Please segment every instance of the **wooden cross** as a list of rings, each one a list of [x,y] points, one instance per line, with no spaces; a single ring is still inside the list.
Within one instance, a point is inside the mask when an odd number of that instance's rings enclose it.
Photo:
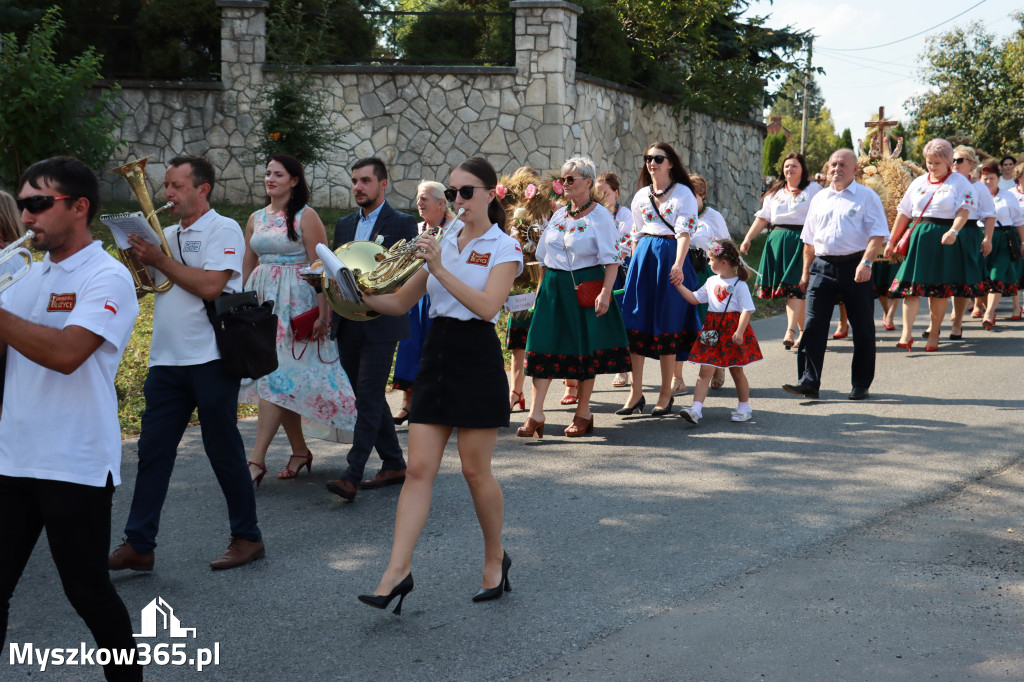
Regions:
[[[892,127],[899,125],[899,121],[885,121],[885,109],[882,105],[879,109],[878,121],[869,121],[865,123],[866,128],[875,128],[876,130],[871,136],[875,139],[871,144],[871,156],[876,156],[875,150],[877,149],[877,156],[888,155],[889,151],[888,138],[886,129]]]

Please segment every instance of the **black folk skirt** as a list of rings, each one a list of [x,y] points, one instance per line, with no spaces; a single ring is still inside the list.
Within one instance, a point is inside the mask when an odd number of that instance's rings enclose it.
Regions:
[[[508,397],[509,389],[501,346],[493,324],[480,320],[464,321],[446,317],[435,317],[427,335],[423,348],[419,371],[413,389],[409,422],[469,428],[496,428],[509,426],[510,412]]]

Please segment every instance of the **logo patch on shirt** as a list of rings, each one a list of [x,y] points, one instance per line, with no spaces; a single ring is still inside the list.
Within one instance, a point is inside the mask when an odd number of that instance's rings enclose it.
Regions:
[[[235,255],[236,252],[235,248],[228,247],[230,248],[224,248],[224,255]]]
[[[116,315],[118,311],[118,307],[117,303],[109,299],[107,299],[104,306],[104,309],[109,311],[115,315]]]
[[[183,250],[185,252],[199,252],[201,247],[201,241],[187,241],[184,243]]]
[[[481,254],[473,251],[468,258],[467,264],[474,264],[482,266],[487,266],[491,257],[491,253]]]
[[[76,293],[71,293],[57,294],[51,293],[47,309],[47,312],[69,312],[74,309],[76,302]]]

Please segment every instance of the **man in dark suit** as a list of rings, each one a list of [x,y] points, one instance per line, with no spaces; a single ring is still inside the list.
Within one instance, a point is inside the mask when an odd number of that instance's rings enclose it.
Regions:
[[[352,446],[347,456],[348,466],[342,477],[326,484],[328,490],[349,501],[354,499],[359,488],[371,489],[404,482],[406,465],[385,394],[397,343],[410,335],[408,316],[381,316],[371,321],[357,322],[345,319],[335,314],[332,323],[332,333],[337,341],[342,365],[352,384],[356,397],[357,417]],[[333,249],[352,241],[373,241],[381,237],[383,247],[388,248],[401,239],[414,240],[418,233],[416,221],[412,216],[393,210],[384,198],[388,183],[386,166],[380,159],[373,157],[357,161],[352,168],[353,197],[362,210],[340,219],[335,228]],[[362,480],[365,466],[374,446],[384,463],[373,479]]]

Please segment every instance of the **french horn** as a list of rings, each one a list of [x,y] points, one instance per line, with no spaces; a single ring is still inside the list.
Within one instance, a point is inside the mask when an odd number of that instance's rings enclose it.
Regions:
[[[33,258],[31,252],[23,245],[34,237],[33,230],[27,230],[24,235],[0,251],[0,266],[13,258],[18,257],[22,258],[26,262],[23,266],[13,273],[6,273],[0,276],[0,293],[6,289],[29,272],[33,262]]]
[[[417,242],[418,238],[410,242],[402,239],[387,249],[373,241],[354,241],[343,245],[334,251],[334,255],[350,270],[361,293],[371,295],[387,294],[399,290],[426,262],[417,255]],[[335,312],[342,317],[354,321],[367,321],[382,315],[361,302],[349,302],[340,295],[336,284],[327,274],[325,269],[321,284],[326,301]],[[460,209],[458,213],[443,229],[425,232],[436,239],[439,243],[443,241],[451,227],[459,220],[465,209]]]
[[[129,162],[107,172],[124,177],[136,197],[150,226],[159,238],[161,249],[168,257],[173,257],[165,238],[156,214],[172,206],[171,201],[155,209],[146,182],[145,167],[150,157],[148,156],[141,159]],[[137,295],[141,297],[149,293],[162,293],[167,291],[174,285],[169,279],[159,285],[155,284],[153,276],[148,267],[133,254],[132,249],[118,249],[118,256],[131,273],[135,283]]]

